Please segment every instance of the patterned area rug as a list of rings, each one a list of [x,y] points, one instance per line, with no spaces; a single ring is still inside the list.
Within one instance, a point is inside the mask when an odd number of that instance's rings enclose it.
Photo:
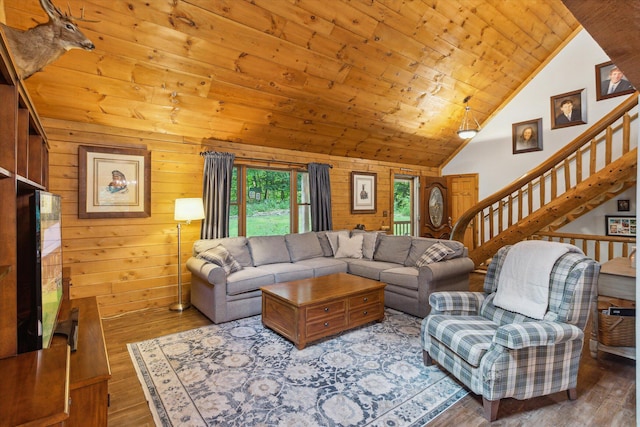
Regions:
[[[300,351],[290,342],[262,325],[260,316],[200,328],[134,344],[127,345],[157,424],[167,426],[423,426],[468,393],[436,366],[423,366],[419,334],[420,319],[387,308],[384,321],[359,328],[309,345]]]

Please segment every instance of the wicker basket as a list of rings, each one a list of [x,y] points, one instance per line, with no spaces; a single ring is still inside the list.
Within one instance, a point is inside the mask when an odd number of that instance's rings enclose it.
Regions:
[[[627,316],[608,315],[599,310],[598,313],[598,341],[604,345],[608,346],[635,347],[635,317]]]

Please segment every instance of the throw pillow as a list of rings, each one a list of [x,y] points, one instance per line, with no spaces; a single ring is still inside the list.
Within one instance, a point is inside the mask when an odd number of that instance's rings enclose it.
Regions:
[[[327,231],[326,233],[326,237],[328,238],[334,257],[338,249],[338,236],[341,235],[347,237],[349,237],[349,231],[347,230],[342,230],[338,231]]]
[[[363,234],[358,234],[351,237],[343,235],[338,235],[338,249],[335,255],[335,258],[355,258],[359,259],[362,258]]]
[[[223,268],[226,274],[228,275],[234,272],[242,270],[243,268],[233,257],[225,247],[221,245],[217,245],[219,246],[214,247],[198,254],[196,258],[199,258],[217,265]]]
[[[434,263],[444,259],[449,254],[455,252],[445,245],[438,242],[429,247],[416,262],[416,266],[421,267],[431,263]]]
[[[352,236],[360,233],[363,237],[362,257],[365,259],[372,260],[373,258],[379,233],[376,231],[370,231],[352,230]]]

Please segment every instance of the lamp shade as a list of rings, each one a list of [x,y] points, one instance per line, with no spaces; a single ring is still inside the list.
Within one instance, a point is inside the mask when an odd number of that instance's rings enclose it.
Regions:
[[[179,221],[187,221],[203,219],[205,217],[203,203],[201,198],[181,198],[175,200],[174,220]]]

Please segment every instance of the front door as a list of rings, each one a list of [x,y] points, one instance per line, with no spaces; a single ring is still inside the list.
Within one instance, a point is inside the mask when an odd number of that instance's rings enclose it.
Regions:
[[[451,231],[451,222],[447,179],[443,177],[423,177],[424,184],[421,189],[421,203],[422,203],[420,227],[420,236],[444,239],[449,239]]]

